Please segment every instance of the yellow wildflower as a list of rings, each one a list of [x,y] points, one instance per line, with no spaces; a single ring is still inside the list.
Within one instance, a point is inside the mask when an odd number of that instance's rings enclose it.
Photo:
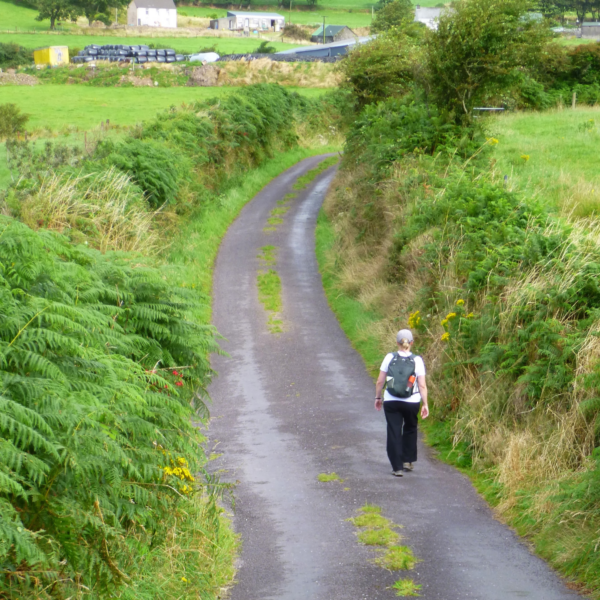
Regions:
[[[530,156],[525,154],[523,154],[519,157],[522,159],[526,162],[530,159]]]
[[[458,315],[454,312],[450,312],[452,313],[448,313],[448,315],[446,317],[447,320],[449,320],[456,317]]]
[[[186,583],[189,581],[184,577],[182,577],[181,580],[182,581]]]
[[[466,302],[462,299],[460,299],[456,301],[456,306],[463,306],[465,303]]]
[[[469,313],[467,316],[466,314],[466,318],[473,318],[474,316],[473,312]]]
[[[442,326],[446,326],[447,322],[448,324],[448,319],[446,318],[442,320],[441,323]]]
[[[495,145],[499,143],[499,140],[495,138],[491,137],[492,138],[486,138],[487,142],[491,145]]]
[[[441,341],[445,342],[449,340],[450,336],[450,334],[449,332],[445,332],[441,337]]]
[[[414,311],[416,312],[409,314],[408,324],[410,329],[417,327],[420,323],[421,322],[420,311]]]

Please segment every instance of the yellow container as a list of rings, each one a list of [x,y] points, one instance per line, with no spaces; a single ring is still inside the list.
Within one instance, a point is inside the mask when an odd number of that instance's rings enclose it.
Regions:
[[[69,54],[68,47],[64,46],[55,46],[39,49],[34,51],[34,61],[36,65],[48,65],[55,66],[67,64],[69,63]]]

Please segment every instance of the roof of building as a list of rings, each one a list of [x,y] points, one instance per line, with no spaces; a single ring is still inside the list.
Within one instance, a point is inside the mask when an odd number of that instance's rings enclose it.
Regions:
[[[133,4],[138,8],[143,8],[166,9],[176,9],[176,5],[175,5],[173,0],[132,0],[132,4]]]
[[[348,27],[344,25],[326,25],[325,30],[325,36],[334,36],[341,31]],[[321,25],[311,36],[323,36],[323,26]]]
[[[295,54],[312,53],[316,51],[329,49],[330,48],[334,48],[354,45],[355,43],[362,44],[374,39],[375,36],[366,36],[364,37],[347,39],[327,44],[318,44],[307,46],[302,46],[295,48],[278,52],[275,54]]]
[[[258,17],[275,18],[286,19],[283,15],[277,13],[263,12],[234,11],[228,11],[226,16],[243,16],[241,17],[247,16]]]

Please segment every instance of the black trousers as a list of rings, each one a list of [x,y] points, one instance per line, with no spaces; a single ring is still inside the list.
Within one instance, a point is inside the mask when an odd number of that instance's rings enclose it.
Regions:
[[[400,400],[390,400],[383,403],[387,424],[387,453],[393,470],[397,471],[403,469],[403,463],[411,463],[417,461],[417,428],[420,403],[416,402],[408,402]]]

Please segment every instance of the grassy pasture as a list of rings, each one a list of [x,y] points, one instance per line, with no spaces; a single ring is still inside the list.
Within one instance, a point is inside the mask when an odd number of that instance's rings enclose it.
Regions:
[[[215,45],[219,53],[226,54],[252,52],[262,41],[255,38],[238,38],[198,37],[191,38],[177,37],[127,37],[96,35],[46,34],[42,33],[34,34],[5,33],[0,35],[0,43],[15,43],[28,48],[35,48],[53,45],[66,45],[71,49],[81,49],[90,44],[127,44],[132,45],[153,43],[172,48],[184,54],[189,54],[195,52],[204,47]],[[290,49],[298,44],[292,44],[277,42],[271,44],[278,50]]]
[[[128,88],[94,88],[86,86],[49,85],[27,86],[0,86],[0,103],[16,103],[23,112],[30,115],[28,129],[44,128],[58,130],[69,127],[74,127],[84,130],[97,126],[101,121],[109,119],[111,124],[124,125],[134,124],[154,116],[158,111],[194,101],[228,94],[237,88],[216,87]],[[323,89],[303,88],[287,88],[309,97],[321,95],[327,91]]]
[[[18,29],[30,31],[45,31],[49,30],[50,20],[38,21],[34,20],[38,13],[35,9],[4,0],[0,0],[0,31],[5,30],[13,30]],[[58,24],[60,28],[68,28],[74,26],[70,23],[62,23]]]
[[[586,39],[571,37],[573,38],[561,38],[557,41],[560,45],[569,46],[575,46],[583,44],[592,43],[596,41],[595,39]]]
[[[579,217],[600,213],[600,176],[598,148],[600,141],[600,107],[586,107],[573,110],[569,108],[540,112],[525,112],[509,114],[495,118],[490,123],[490,132],[500,141],[495,147],[496,168],[499,178],[508,175],[508,184],[538,195],[544,202]]]

